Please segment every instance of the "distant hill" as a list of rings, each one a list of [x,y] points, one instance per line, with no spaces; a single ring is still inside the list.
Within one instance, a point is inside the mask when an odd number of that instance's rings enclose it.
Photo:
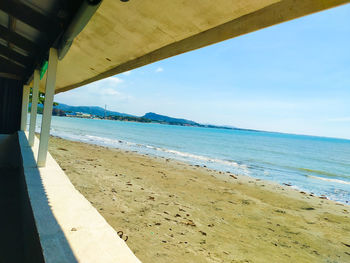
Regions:
[[[171,124],[184,125],[199,126],[201,125],[193,121],[184,119],[174,118],[163,115],[161,115],[154,113],[150,112],[141,117],[147,119],[154,121],[167,123]]]
[[[208,124],[200,124],[196,122],[189,120],[179,118],[175,118],[150,112],[146,113],[145,115],[140,117],[124,113],[106,110],[106,118],[112,120],[126,121],[145,122],[152,122],[164,124],[185,126],[189,126],[209,128],[229,129],[242,130],[248,130],[234,127],[226,126],[220,126]],[[61,103],[57,104],[59,105],[54,106],[53,115],[66,116],[66,114],[75,113],[79,112],[94,115],[103,118],[105,114],[104,108],[96,106],[72,106]],[[42,114],[42,109],[43,105],[38,105],[38,112]]]
[[[80,112],[103,117],[105,113],[105,112],[104,108],[96,106],[72,106],[60,103],[56,106],[54,106],[54,108],[62,110],[66,112]],[[106,110],[106,116],[123,116],[123,117],[127,116],[132,117],[136,117],[134,116],[129,114],[112,111]]]

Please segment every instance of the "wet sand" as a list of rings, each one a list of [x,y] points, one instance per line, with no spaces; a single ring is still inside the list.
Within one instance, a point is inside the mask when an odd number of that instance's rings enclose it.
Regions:
[[[141,261],[146,263],[161,262],[285,262],[350,262],[350,207],[294,190],[288,186],[284,186],[243,176],[220,172],[167,159],[151,157],[130,152],[60,139],[52,136],[48,149],[75,186],[93,205],[116,231],[123,231],[124,237],[128,236],[127,244]]]

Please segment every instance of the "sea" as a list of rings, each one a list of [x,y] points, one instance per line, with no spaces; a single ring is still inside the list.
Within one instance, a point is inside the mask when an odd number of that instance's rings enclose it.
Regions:
[[[169,158],[226,172],[272,181],[281,184],[289,184],[296,189],[317,195],[326,195],[329,199],[350,205],[350,140],[331,138],[268,132],[180,126],[151,123],[142,123],[107,120],[60,117],[53,116],[51,127],[51,134],[65,139],[77,141],[132,151],[153,156]],[[38,120],[36,130],[40,132],[41,115],[38,115]]]

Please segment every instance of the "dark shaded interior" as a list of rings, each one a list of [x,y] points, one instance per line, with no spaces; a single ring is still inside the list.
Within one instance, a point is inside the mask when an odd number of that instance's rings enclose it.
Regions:
[[[30,83],[34,69],[41,68],[47,59],[48,52],[49,48],[57,45],[63,33],[67,28],[82,3],[88,0],[24,0],[20,1],[8,0],[0,0],[0,76],[12,79],[22,80],[25,83]]]
[[[0,224],[2,229],[0,237],[0,242],[1,254],[0,262],[24,262],[23,252],[24,248],[21,225],[21,211],[19,191],[19,172],[18,168],[0,168],[0,176],[1,180],[0,189],[0,207],[1,211]]]
[[[0,134],[11,134],[20,129],[21,113],[22,94],[23,86],[22,82],[18,80],[8,79],[0,77]]]
[[[0,151],[3,150],[7,154],[0,156],[0,212],[0,227],[1,231],[0,238],[0,263],[44,262],[42,251],[35,225],[32,211],[29,200],[23,175],[22,158],[20,154],[18,139],[17,134],[12,135],[0,135]]]

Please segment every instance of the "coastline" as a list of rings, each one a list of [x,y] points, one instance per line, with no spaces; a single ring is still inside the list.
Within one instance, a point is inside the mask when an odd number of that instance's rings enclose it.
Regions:
[[[71,141],[51,136],[49,150],[75,186],[105,218],[115,230],[122,231],[129,237],[127,244],[143,262],[295,262],[317,262],[329,260],[333,262],[345,262],[350,260],[350,219],[349,206],[320,198],[288,187],[244,176],[239,176],[159,157],[152,157],[127,151]]]

